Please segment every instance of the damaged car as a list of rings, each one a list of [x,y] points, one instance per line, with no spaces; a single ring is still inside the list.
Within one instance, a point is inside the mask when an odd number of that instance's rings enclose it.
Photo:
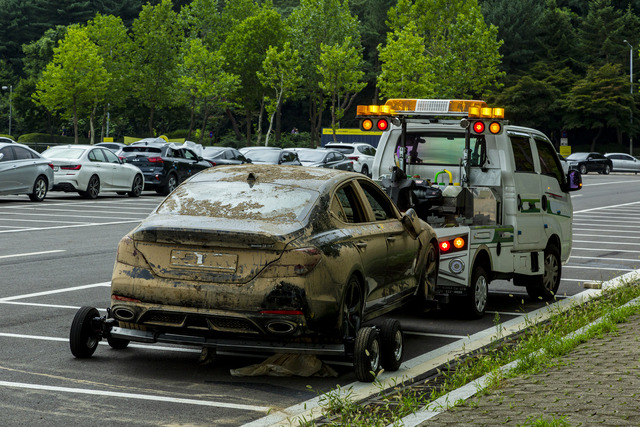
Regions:
[[[359,173],[320,168],[247,164],[207,169],[183,183],[158,206],[153,213],[119,242],[111,286],[111,305],[106,316],[100,317],[94,307],[82,307],[76,314],[71,327],[71,351],[77,358],[90,357],[103,337],[115,348],[125,348],[129,342],[167,342],[200,346],[209,349],[348,356],[353,360],[357,379],[372,382],[380,368],[398,370],[403,355],[403,335],[398,321],[390,318],[373,327],[364,324],[410,302],[423,301],[433,294],[438,268],[437,241],[433,229],[410,210],[402,214],[375,182]]]

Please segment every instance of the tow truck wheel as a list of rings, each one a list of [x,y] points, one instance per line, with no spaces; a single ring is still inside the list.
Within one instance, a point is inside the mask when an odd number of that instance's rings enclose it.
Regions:
[[[387,371],[393,372],[398,370],[402,362],[404,351],[403,340],[404,342],[403,334],[400,323],[397,319],[386,319],[380,328],[380,342],[382,350],[381,353],[381,366]]]
[[[97,332],[93,330],[92,323],[93,319],[100,316],[97,308],[86,306],[82,306],[76,313],[72,322],[70,333],[70,348],[73,355],[77,358],[88,358],[92,356],[96,349],[101,338]]]
[[[358,331],[355,343],[354,352],[354,366],[356,377],[359,381],[366,382],[373,382],[380,370],[380,340],[376,327],[363,327]]]
[[[527,284],[526,288],[529,296],[533,299],[541,299],[545,301],[552,300],[555,296],[559,287],[561,276],[561,269],[560,252],[554,245],[550,245],[545,249],[544,256],[544,271],[541,280],[537,280],[535,283]]]
[[[485,270],[480,264],[473,267],[471,284],[467,298],[467,311],[470,317],[475,318],[479,318],[483,316],[486,308],[488,293],[488,284],[489,282],[488,275]]]

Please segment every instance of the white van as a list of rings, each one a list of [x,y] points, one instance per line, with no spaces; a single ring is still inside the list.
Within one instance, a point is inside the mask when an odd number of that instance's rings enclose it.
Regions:
[[[402,210],[412,208],[436,230],[440,247],[439,275],[434,293],[425,297],[436,302],[448,302],[453,297],[461,297],[467,306],[471,316],[479,317],[485,312],[489,283],[495,279],[512,279],[515,286],[525,286],[531,298],[550,300],[558,292],[563,264],[569,260],[572,242],[572,205],[569,192],[581,189],[582,183],[579,171],[564,172],[561,162],[551,142],[543,133],[533,129],[510,125],[504,118],[504,108],[490,108],[482,101],[407,99],[392,99],[382,106],[358,106],[361,130],[383,131],[374,162],[372,173]]]

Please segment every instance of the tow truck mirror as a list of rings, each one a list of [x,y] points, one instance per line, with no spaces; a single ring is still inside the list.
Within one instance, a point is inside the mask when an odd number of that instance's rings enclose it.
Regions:
[[[582,189],[582,178],[580,172],[576,170],[570,170],[567,174],[567,178],[566,191],[570,192],[571,191],[576,191]]]
[[[417,214],[413,208],[409,208],[404,214],[402,218],[402,223],[404,227],[408,233],[413,239],[417,239],[418,235],[422,232],[422,226],[419,219]]]

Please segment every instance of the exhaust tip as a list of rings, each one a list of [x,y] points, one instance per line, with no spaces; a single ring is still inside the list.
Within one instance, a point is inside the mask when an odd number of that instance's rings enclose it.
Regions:
[[[271,333],[281,335],[292,334],[297,328],[297,324],[292,322],[284,321],[270,321],[266,326],[267,330]]]
[[[127,308],[119,307],[118,307],[111,311],[115,319],[123,321],[130,321],[134,319],[135,315],[135,313],[131,310]]]

